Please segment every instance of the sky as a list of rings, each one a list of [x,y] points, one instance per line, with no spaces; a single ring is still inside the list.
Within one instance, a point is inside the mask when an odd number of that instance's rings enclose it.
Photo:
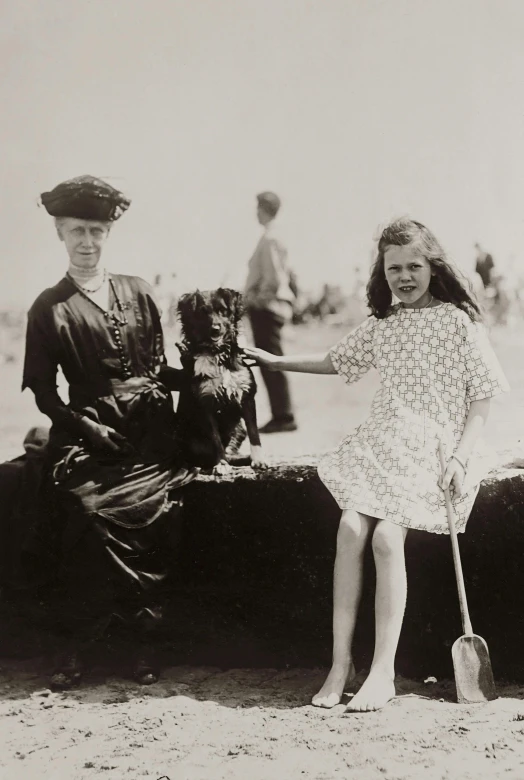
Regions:
[[[260,230],[255,218],[255,194],[263,189],[275,190],[282,198],[281,229],[288,243],[290,259],[304,288],[313,288],[326,281],[350,288],[356,266],[367,269],[379,226],[405,213],[428,224],[463,269],[472,268],[475,240],[491,251],[500,267],[513,274],[524,261],[522,196],[524,177],[524,4],[519,0],[77,0],[4,0],[0,12],[0,134],[1,306],[28,306],[39,292],[60,279],[68,262],[50,218],[38,204],[38,195],[64,179],[87,173],[105,178],[133,198],[131,208],[114,227],[103,257],[111,270],[152,279],[156,273],[176,274],[181,289],[241,283]]]

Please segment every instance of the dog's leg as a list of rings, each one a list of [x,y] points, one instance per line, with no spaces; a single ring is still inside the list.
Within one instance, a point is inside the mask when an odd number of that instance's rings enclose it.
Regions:
[[[251,450],[251,464],[253,468],[266,468],[267,464],[263,456],[260,437],[258,429],[257,420],[255,398],[252,396],[245,399],[242,404],[242,411],[245,422]]]
[[[229,441],[226,448],[225,456],[228,461],[237,454],[239,449],[246,437],[246,427],[241,419],[235,427],[234,427],[232,432],[227,431],[226,436]]]
[[[227,474],[232,468],[226,459],[226,455],[215,416],[214,409],[207,404],[203,403],[204,410],[208,424],[210,436],[216,456],[216,460],[213,469],[213,474]]]

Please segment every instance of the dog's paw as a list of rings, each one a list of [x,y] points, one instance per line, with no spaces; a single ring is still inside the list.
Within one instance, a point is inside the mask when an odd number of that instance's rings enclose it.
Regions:
[[[259,445],[251,445],[251,466],[253,469],[260,470],[266,469],[268,465],[264,457],[262,447]]]
[[[255,470],[263,470],[267,469],[269,465],[265,459],[259,457],[255,459],[251,459],[251,467]]]
[[[233,469],[233,468],[227,461],[223,460],[213,467],[212,474],[218,476],[229,474]]]

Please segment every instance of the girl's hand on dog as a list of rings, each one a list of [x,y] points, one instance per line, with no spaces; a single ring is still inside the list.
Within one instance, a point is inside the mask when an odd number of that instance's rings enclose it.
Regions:
[[[277,370],[277,364],[279,357],[258,348],[245,347],[243,350],[247,365],[262,365],[271,370]]]
[[[448,462],[445,472],[440,481],[440,487],[444,490],[448,488],[453,484],[455,495],[459,498],[462,494],[462,489],[465,477],[465,470],[459,461],[452,457]]]

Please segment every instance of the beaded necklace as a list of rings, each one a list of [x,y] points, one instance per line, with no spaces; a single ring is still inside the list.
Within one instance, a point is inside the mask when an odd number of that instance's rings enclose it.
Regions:
[[[109,322],[109,326],[112,330],[119,356],[120,361],[125,379],[131,378],[132,374],[126,354],[125,355],[120,329],[129,323],[125,314],[125,308],[123,303],[119,297],[112,277],[109,274],[109,284],[111,288],[119,315],[112,311],[103,309],[100,305],[91,299],[80,286],[76,284],[74,279],[67,274],[68,278],[82,296],[102,312],[104,316]]]
[[[125,308],[117,293],[114,283],[113,279],[109,276],[109,282],[115,299],[116,305],[120,315],[120,320],[115,313],[108,311],[104,313],[113,320],[117,324],[121,326],[127,325],[128,323],[125,313]]]
[[[103,308],[85,293],[91,292],[95,292],[98,290],[89,290],[79,285],[69,273],[65,273],[71,283],[72,283],[82,296],[103,312],[104,316],[121,326],[128,324],[128,323],[125,313],[125,308],[117,293],[113,279],[109,275],[109,284],[113,293],[120,318],[113,312]]]

